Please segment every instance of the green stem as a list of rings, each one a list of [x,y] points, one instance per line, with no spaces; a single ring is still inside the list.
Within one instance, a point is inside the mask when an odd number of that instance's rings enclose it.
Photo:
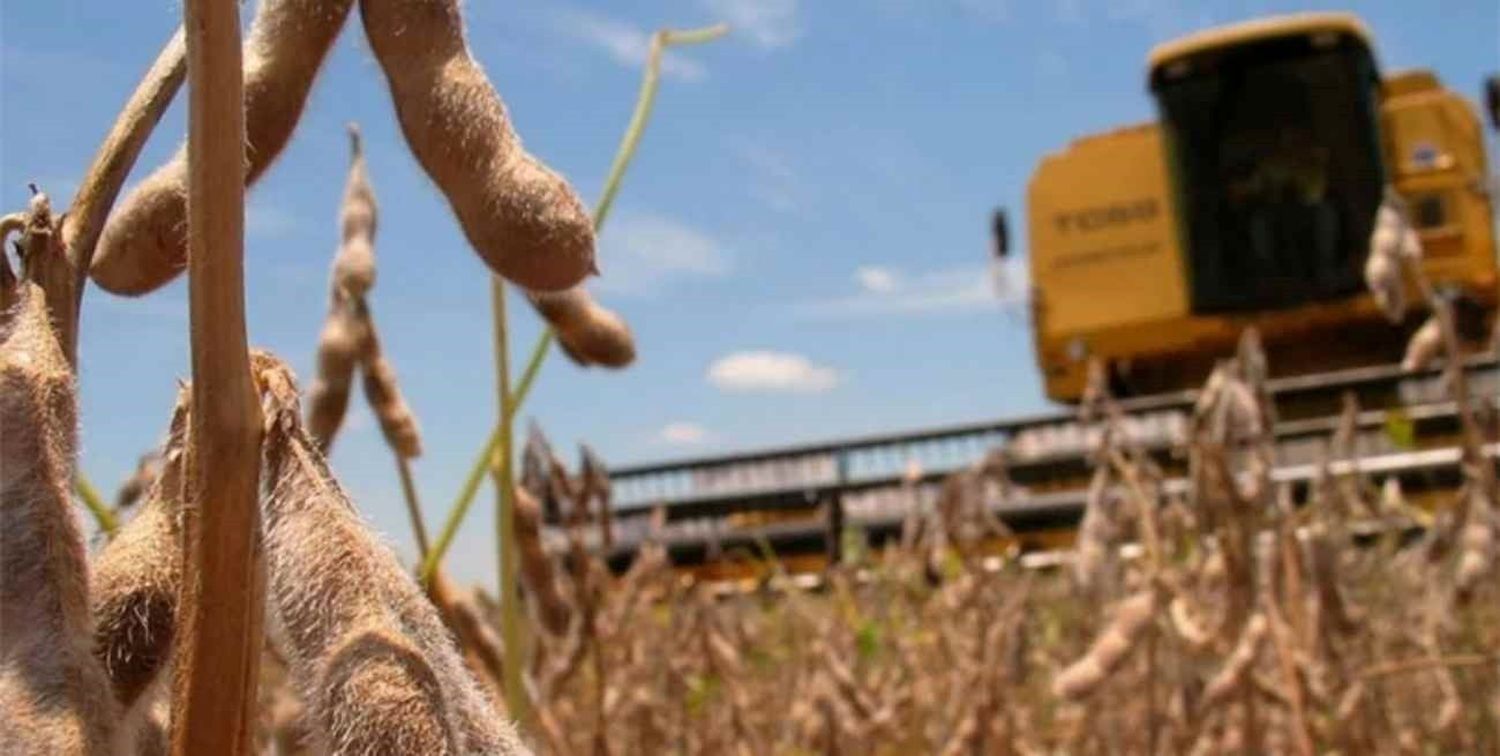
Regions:
[[[630,122],[618,148],[594,212],[594,226],[596,233],[601,230],[621,185],[623,177],[634,156],[654,105],[662,50],[667,46],[705,43],[721,37],[729,31],[727,23],[691,30],[660,30],[654,34],[642,84]],[[502,445],[502,431],[509,433],[509,425],[523,404],[548,353],[554,334],[547,328],[534,345],[521,379],[517,385],[509,406],[502,406],[501,422],[494,428],[481,452],[477,456],[452,507],[436,542],[424,561],[421,574],[424,582],[428,582],[444,556],[470,508],[492,459]]]
[[[470,508],[484,477],[501,445],[503,422],[497,424],[468,474],[437,541],[427,553],[422,565],[421,578],[424,583],[429,582]],[[552,333],[548,330],[538,340],[511,398],[511,407],[506,408],[502,416],[502,421],[514,420],[514,409],[523,404],[531,388],[552,340]]]
[[[524,403],[530,391],[554,339],[554,333],[549,329],[545,329],[534,345],[526,366],[514,392],[511,405],[507,407],[506,417],[513,420],[516,415],[515,411]]]
[[[505,284],[500,277],[491,275],[491,294],[494,323],[494,342],[498,398],[500,439],[492,470],[497,493],[496,529],[497,559],[499,566],[498,595],[500,607],[502,640],[509,660],[503,669],[505,698],[509,712],[523,723],[530,724],[529,699],[523,687],[521,656],[520,596],[517,576],[518,570],[513,516],[514,494],[511,433],[514,402],[511,391],[505,292]]]
[[[594,224],[596,232],[603,226],[622,183],[623,176],[634,156],[653,108],[659,80],[660,60],[665,47],[680,44],[698,44],[711,41],[726,34],[729,28],[725,23],[709,27],[684,31],[660,30],[653,34],[641,86],[633,114],[613,160],[594,214]]]
[[[118,522],[109,506],[104,501],[97,490],[81,471],[75,474],[74,483],[74,490],[93,516],[100,530],[105,533],[107,537],[112,538],[118,530]]]

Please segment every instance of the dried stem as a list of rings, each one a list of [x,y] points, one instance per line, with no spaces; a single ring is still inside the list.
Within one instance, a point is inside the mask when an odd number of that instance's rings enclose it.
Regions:
[[[1447,668],[1482,667],[1500,662],[1500,651],[1490,653],[1460,654],[1438,657],[1425,657],[1389,662],[1373,665],[1362,672],[1360,676],[1365,680],[1370,680],[1440,667]]]
[[[35,200],[44,196],[34,198],[32,212],[8,215],[0,223],[0,244],[7,234],[24,229],[27,234],[22,243],[32,248],[26,266],[37,268],[29,277],[44,288],[60,345],[70,365],[77,370],[77,344],[82,294],[100,231],[123,183],[150,134],[180,87],[186,70],[184,37],[180,29],[168,42],[125,105],[84,176],[69,211],[58,221],[45,211],[38,213]],[[0,265],[0,278],[9,278],[8,265]]]
[[[69,211],[63,222],[63,239],[80,285],[88,273],[96,245],[108,214],[150,134],[174,98],[187,73],[187,47],[183,31],[180,26],[164,47],[126,104],[98,151],[73,198]]]
[[[189,284],[193,407],[188,463],[191,496],[184,512],[184,571],[174,663],[172,752],[181,756],[204,753],[242,754],[251,752],[258,669],[261,652],[264,573],[258,558],[260,414],[252,384],[247,348],[243,285],[244,151],[245,136],[238,4],[233,0],[187,0],[184,21],[190,82],[188,124]]]
[[[404,500],[407,508],[418,550],[418,564],[424,563],[430,548],[430,545],[418,495],[415,486],[409,460],[397,452],[394,456],[402,488]]]

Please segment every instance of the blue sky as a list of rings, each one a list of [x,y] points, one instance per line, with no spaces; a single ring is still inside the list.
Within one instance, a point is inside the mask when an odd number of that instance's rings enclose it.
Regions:
[[[568,176],[589,202],[595,198],[635,97],[648,31],[728,20],[738,25],[729,39],[670,53],[653,121],[601,242],[597,296],[632,322],[639,341],[640,362],[626,372],[583,371],[552,358],[526,410],[566,453],[585,439],[614,463],[1006,415],[1043,407],[1019,296],[996,296],[986,268],[988,211],[1006,204],[1021,223],[1025,182],[1039,157],[1080,134],[1152,117],[1142,78],[1149,46],[1187,31],[1271,12],[1339,6],[1317,3],[1144,0],[872,0],[840,3],[776,0],[564,2],[471,0],[466,5],[471,46],[502,94],[528,147]],[[293,142],[248,198],[247,279],[251,342],[285,356],[304,379],[310,377],[346,162],[343,122],[361,122],[382,215],[377,250],[381,276],[371,302],[408,399],[421,419],[426,451],[415,467],[430,524],[440,520],[495,416],[486,273],[401,140],[385,85],[354,18],[323,70]],[[179,2],[7,1],[0,4],[0,201],[20,209],[33,179],[64,204],[121,102],[180,19]],[[82,467],[110,492],[164,429],[176,379],[187,375],[186,288],[181,281],[147,298],[127,301],[91,289],[85,300],[82,341]],[[1385,67],[1429,66],[1466,95],[1500,65],[1500,4],[1481,1],[1350,3],[1373,28]],[[394,468],[373,421],[357,398],[332,464],[368,516],[407,554],[409,538]],[[493,579],[492,518],[487,491],[449,561],[461,579]],[[184,134],[180,98],[139,161],[136,179],[165,160]],[[519,358],[538,333],[537,319],[512,298],[513,344]],[[1020,267],[1008,272],[1012,294],[1025,285]]]

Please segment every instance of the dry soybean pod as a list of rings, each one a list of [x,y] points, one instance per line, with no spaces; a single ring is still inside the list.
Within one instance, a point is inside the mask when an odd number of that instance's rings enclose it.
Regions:
[[[1078,700],[1087,697],[1098,689],[1099,685],[1118,669],[1149,627],[1156,611],[1157,593],[1154,588],[1148,587],[1122,601],[1118,606],[1111,622],[1097,637],[1086,654],[1060,673],[1054,680],[1052,688],[1054,695],[1065,699]]]
[[[600,305],[581,286],[558,292],[527,292],[528,298],[535,309],[553,330],[563,351],[573,362],[582,367],[601,366],[612,368],[622,368],[629,365],[635,358],[634,338],[627,324],[614,312]]]
[[[158,452],[154,451],[140,456],[136,469],[117,491],[114,508],[117,514],[125,511],[132,507],[148,492],[153,488],[161,472],[161,459]]]
[[[318,739],[331,754],[452,754],[468,751],[458,747],[458,732],[445,709],[442,682],[422,653],[398,631],[377,623],[356,629],[330,649],[329,658],[319,667],[313,710]]]
[[[402,457],[408,459],[421,455],[421,438],[415,417],[400,392],[394,369],[381,351],[377,331],[363,302],[357,304],[358,314],[363,323],[362,330],[364,336],[360,362],[362,373],[362,385],[367,399],[391,448]]]
[[[0,655],[0,753],[108,753],[118,713],[103,670],[91,652],[93,629],[89,614],[88,571],[84,543],[70,495],[75,452],[76,402],[74,378],[51,326],[43,290],[31,282],[20,282],[14,306],[0,330],[0,494],[0,618]]]
[[[1432,315],[1412,335],[1407,344],[1401,364],[1402,369],[1408,371],[1418,371],[1428,369],[1443,355],[1444,347],[1441,323],[1437,315]]]
[[[361,519],[300,424],[295,383],[286,367],[272,356],[255,353],[252,368],[260,386],[266,423],[264,447],[264,538],[268,577],[267,598],[293,680],[310,706],[310,723],[336,752],[355,752],[363,744],[376,743],[382,734],[414,743],[438,742],[450,732],[460,752],[515,754],[527,752],[470,675],[436,610],[388,546],[381,542]],[[424,717],[424,723],[381,720],[377,715],[392,712]],[[431,712],[441,712],[441,722],[433,721]]]
[[[591,218],[573,189],[564,179],[525,151],[512,127],[501,99],[467,48],[458,0],[364,0],[360,5],[363,24],[372,49],[385,74],[403,133],[415,157],[448,199],[471,245],[492,270],[528,290],[555,291],[575,286],[594,269],[594,233]]]
[[[1076,584],[1085,594],[1096,594],[1105,581],[1106,573],[1114,555],[1115,541],[1119,527],[1116,514],[1117,502],[1109,489],[1110,477],[1108,466],[1101,464],[1095,470],[1087,493],[1085,510],[1077,532],[1073,565],[1073,571]]]
[[[246,186],[253,184],[286,146],[301,115],[314,78],[345,21],[355,0],[261,0],[245,40],[243,57],[246,143]],[[119,204],[104,228],[89,272],[95,283],[111,293],[135,296],[152,292],[184,271],[187,259],[187,158],[185,146],[167,163],[137,185]]]
[[[464,596],[444,570],[440,569],[426,585],[426,593],[455,637],[470,669],[494,697],[500,695],[504,661],[503,645],[490,627],[485,622],[471,595]]]
[[[1479,481],[1471,483],[1466,517],[1461,531],[1459,556],[1455,573],[1455,585],[1460,599],[1467,600],[1491,570],[1495,562],[1496,540],[1495,513]]]
[[[570,608],[559,587],[553,561],[545,551],[541,533],[541,507],[524,487],[516,486],[514,508],[516,528],[516,540],[522,576],[533,597],[540,622],[552,635],[561,635],[566,632],[571,613]]]
[[[351,162],[341,206],[340,219],[340,246],[335,258],[332,278],[335,287],[355,297],[363,297],[373,287],[376,277],[374,254],[374,239],[378,223],[378,208],[368,176],[368,171],[362,147],[362,136],[357,124],[351,123],[347,126],[351,145]]]
[[[1215,709],[1239,688],[1260,652],[1268,633],[1269,627],[1264,615],[1257,613],[1248,620],[1235,647],[1220,669],[1207,684],[1199,703],[1200,712],[1206,713]]]
[[[368,321],[359,315],[359,302],[335,288],[331,296],[330,312],[320,335],[317,356],[318,375],[308,393],[307,426],[320,451],[327,455],[347,410],[350,388],[357,362],[368,338]]]
[[[597,501],[597,515],[600,537],[600,545],[607,552],[614,547],[614,515],[612,499],[612,488],[608,471],[600,457],[587,444],[581,444],[580,449],[580,474],[584,480],[591,482],[588,487]]]
[[[162,457],[163,465],[141,511],[110,541],[97,559],[91,587],[91,599],[94,621],[94,652],[108,674],[117,700],[123,707],[133,707],[161,671],[169,657],[175,626],[175,615],[182,574],[179,516],[182,505],[182,464],[188,397],[185,391],[180,391],[171,424],[171,435]]]

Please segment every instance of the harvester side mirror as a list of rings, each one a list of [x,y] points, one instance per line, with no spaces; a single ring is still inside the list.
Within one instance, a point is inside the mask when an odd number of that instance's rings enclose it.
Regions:
[[[1500,133],[1500,74],[1488,76],[1484,84],[1486,109],[1491,128]]]
[[[992,253],[995,258],[1002,259],[1009,255],[1009,235],[1007,215],[1004,208],[996,208],[992,215]]]

